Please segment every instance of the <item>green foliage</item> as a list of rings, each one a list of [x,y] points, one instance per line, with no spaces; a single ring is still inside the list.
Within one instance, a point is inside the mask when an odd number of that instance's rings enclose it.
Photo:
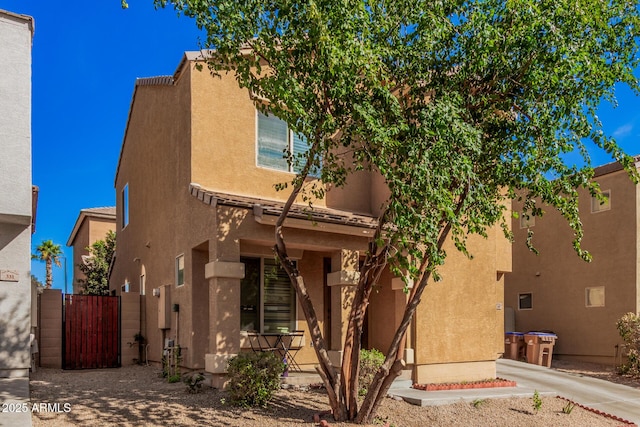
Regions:
[[[558,209],[574,230],[574,249],[587,261],[591,256],[580,247],[583,234],[578,212],[576,187],[585,187],[599,195],[598,185],[592,184],[587,141],[621,161],[633,175],[632,159],[623,153],[612,138],[605,135],[595,113],[602,100],[614,102],[614,85],[624,82],[638,93],[638,83],[633,73],[638,57],[639,11],[635,2],[624,0],[597,2],[592,0],[540,2],[536,0],[445,2],[312,2],[236,0],[154,0],[158,7],[171,4],[208,33],[203,47],[211,49],[207,63],[214,73],[233,71],[241,85],[269,103],[258,102],[256,107],[284,119],[295,132],[305,135],[312,147],[308,156],[295,157],[285,154],[301,173],[292,182],[294,188],[311,170],[321,169],[321,183],[343,186],[349,174],[359,169],[379,171],[391,191],[383,211],[389,245],[394,248],[390,261],[394,267],[416,273],[425,258],[435,267],[443,263],[445,256],[437,243],[444,225],[449,225],[456,248],[466,254],[467,233],[486,235],[487,228],[499,222],[506,224],[505,203],[517,194],[523,199],[525,215],[543,215],[539,200]],[[583,154],[585,167],[565,163],[567,153]],[[310,196],[322,196],[324,186],[314,181],[309,184]],[[354,157],[353,163],[345,161],[347,152]]]
[[[32,259],[45,262],[46,268],[46,289],[50,289],[52,287],[53,279],[52,267],[54,263],[57,267],[61,267],[60,259],[63,255],[60,245],[52,243],[52,240],[46,240],[36,247],[36,254],[31,255]]]
[[[375,268],[389,266],[394,274],[413,278],[416,302],[428,280],[439,281],[438,269],[445,261],[444,241],[451,239],[457,250],[472,258],[467,246],[468,234],[487,236],[496,224],[511,238],[508,205],[514,197],[523,203],[523,215],[542,216],[547,208],[559,211],[573,230],[575,252],[586,261],[592,258],[581,246],[583,228],[578,209],[577,190],[582,187],[598,196],[600,188],[589,180],[593,175],[588,149],[600,149],[622,163],[634,180],[639,179],[631,158],[623,153],[612,137],[605,134],[595,112],[603,100],[615,103],[614,91],[619,82],[640,93],[634,70],[638,64],[640,8],[631,0],[559,0],[407,1],[381,2],[361,1],[153,0],[157,7],[171,5],[207,33],[202,43],[208,67],[213,74],[231,73],[241,86],[250,91],[258,109],[284,119],[293,132],[305,136],[311,148],[304,155],[283,154],[299,173],[289,182],[276,187],[310,204],[325,195],[325,188],[344,186],[351,173],[368,170],[380,175],[389,190],[387,199],[381,202],[378,218],[379,228],[363,266],[361,287],[370,287],[376,279]],[[331,381],[338,382],[326,357],[321,366]],[[286,258],[284,233],[276,236],[278,250]],[[353,393],[338,388],[340,404],[346,402]],[[334,414],[358,412],[343,405]],[[525,243],[533,249],[533,229]],[[398,345],[386,354],[392,362]],[[319,170],[319,179],[314,179],[310,172]],[[405,332],[398,330],[393,343]],[[361,298],[363,310],[369,301]]]
[[[99,240],[93,243],[90,247],[86,248],[90,256],[86,258],[83,263],[78,264],[78,268],[86,277],[86,279],[79,279],[77,283],[83,287],[83,293],[89,295],[109,295],[108,270],[115,252],[116,238],[116,234],[109,230],[104,240]]]
[[[537,390],[535,390],[533,396],[532,400],[533,408],[536,414],[541,409],[543,402]]]
[[[186,385],[189,393],[199,393],[202,388],[202,383],[206,377],[201,373],[191,373],[184,376],[183,381]]]
[[[181,380],[180,366],[182,359],[181,350],[181,346],[175,346],[164,350],[162,358],[162,377],[167,378],[168,382],[177,382]]]
[[[478,409],[486,403],[486,400],[484,399],[475,399],[474,401],[473,399],[472,406],[477,409]]]
[[[563,413],[568,415],[572,413],[572,412],[575,407],[575,403],[568,401],[566,405],[562,408],[562,411]]]
[[[622,365],[619,369],[620,373],[636,377],[640,377],[640,315],[631,312],[626,314],[619,319],[616,324],[618,330],[627,347],[627,354],[628,362]]]
[[[385,357],[383,353],[375,349],[368,350],[360,349],[359,375],[358,379],[359,385],[359,395],[362,396],[366,395],[369,387],[376,373],[385,360]]]
[[[283,362],[271,352],[252,353],[243,353],[229,360],[228,369],[229,383],[228,388],[230,400],[232,404],[245,407],[256,406],[266,406],[280,386],[281,376],[284,372],[285,366]]]

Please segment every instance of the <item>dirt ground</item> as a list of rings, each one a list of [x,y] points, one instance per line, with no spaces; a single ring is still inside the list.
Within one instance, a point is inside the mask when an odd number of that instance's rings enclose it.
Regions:
[[[123,368],[103,370],[69,371],[42,369],[33,374],[30,382],[32,403],[50,403],[48,410],[33,413],[32,422],[35,427],[82,426],[313,426],[313,415],[329,408],[324,390],[281,390],[267,409],[238,409],[228,404],[225,392],[209,388],[198,394],[190,394],[183,383],[170,384],[160,377],[158,367],[134,366]],[[622,423],[576,406],[569,415],[561,411],[567,401],[551,397],[544,397],[541,409],[535,413],[532,398],[512,399],[489,399],[476,404],[462,403],[432,407],[419,407],[389,398],[385,399],[378,413],[376,424],[403,427],[434,425],[439,426],[616,426]],[[640,382],[615,375],[610,367],[600,365],[553,362],[556,368],[570,372],[577,372],[640,388]],[[334,423],[330,417],[325,417],[332,426],[344,426],[348,424]]]

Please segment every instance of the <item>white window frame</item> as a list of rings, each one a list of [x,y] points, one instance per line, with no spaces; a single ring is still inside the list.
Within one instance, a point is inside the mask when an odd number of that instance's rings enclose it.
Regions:
[[[140,276],[140,295],[144,296],[145,294],[146,296],[146,274],[144,273],[143,272]]]
[[[531,292],[523,292],[518,294],[518,310],[524,311],[525,310],[532,310],[533,308],[533,293]],[[530,302],[531,307],[523,308],[521,305],[522,297],[527,295],[529,296]]]
[[[126,183],[123,188],[121,192],[121,229],[125,229],[129,223],[130,218],[129,217],[129,212],[130,208],[129,203],[129,185],[130,184]]]
[[[242,256],[241,259],[260,259],[259,267],[260,271],[258,299],[258,327],[257,332],[262,333],[269,333],[280,332],[278,331],[265,331],[264,327],[265,297],[265,280],[264,276],[265,262],[265,257],[249,255]],[[293,289],[293,301],[291,309],[293,320],[292,329],[288,330],[290,332],[298,328],[298,314],[297,309],[298,305],[297,294]]]
[[[589,308],[600,307],[605,307],[605,286],[595,286],[591,287],[585,287],[585,307]],[[601,292],[601,296],[597,296],[597,300],[601,298],[601,304],[595,304],[590,301],[595,298],[589,298],[592,291],[597,291]],[[593,296],[596,297],[596,295]]]
[[[604,190],[601,195],[605,196],[607,200],[602,204],[596,197],[592,196],[591,199],[591,213],[598,213],[607,211],[611,210],[611,190]]]
[[[176,255],[175,262],[175,286],[178,287],[184,286],[185,282],[185,266],[184,253],[177,256]],[[182,281],[180,284],[180,270],[182,270]],[[182,262],[182,268],[180,268],[180,262]]]
[[[277,120],[283,123],[287,128],[287,148],[293,157],[294,159],[299,152],[294,151],[294,141],[295,135],[286,122],[272,114],[267,115],[256,109],[256,147],[255,154],[256,152],[255,164],[259,167],[267,169],[290,173],[298,173],[295,169],[294,164],[289,162],[283,155],[282,159],[286,164],[286,168],[275,167],[270,165],[262,164],[260,161],[260,128],[259,124],[261,115],[268,118]],[[314,173],[309,176],[319,176],[319,173]]]

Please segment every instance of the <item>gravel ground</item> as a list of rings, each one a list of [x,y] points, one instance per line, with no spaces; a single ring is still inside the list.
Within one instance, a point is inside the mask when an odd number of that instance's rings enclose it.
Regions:
[[[31,376],[31,403],[60,403],[60,412],[37,412],[32,415],[33,427],[82,426],[221,426],[313,426],[313,415],[328,409],[326,394],[321,390],[281,390],[268,409],[250,410],[234,408],[225,402],[226,393],[213,389],[206,389],[198,394],[188,394],[183,383],[170,384],[158,376],[159,368],[140,366],[134,366],[116,369],[76,371],[40,369]],[[542,407],[538,413],[534,413],[532,399],[489,399],[478,405],[463,403],[433,407],[419,407],[388,398],[383,401],[375,424],[402,427],[433,425],[441,426],[620,426],[619,422],[577,407],[568,415],[562,412],[565,400],[544,396]],[[606,374],[606,368],[565,363],[560,369],[574,372]],[[64,412],[64,403],[70,404],[70,411]],[[331,426],[345,426],[348,424],[331,422]]]

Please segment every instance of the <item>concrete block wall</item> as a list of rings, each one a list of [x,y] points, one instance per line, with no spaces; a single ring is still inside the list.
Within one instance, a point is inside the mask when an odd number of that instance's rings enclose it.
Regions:
[[[62,369],[62,349],[63,325],[62,321],[63,311],[63,303],[61,290],[51,289],[45,289],[39,297],[39,336],[38,340],[39,354],[39,365],[42,367]]]
[[[121,295],[120,309],[121,313],[121,366],[133,365],[139,358],[139,348],[138,343],[134,341],[134,336],[140,332],[140,295],[136,292],[128,293],[124,291]]]

